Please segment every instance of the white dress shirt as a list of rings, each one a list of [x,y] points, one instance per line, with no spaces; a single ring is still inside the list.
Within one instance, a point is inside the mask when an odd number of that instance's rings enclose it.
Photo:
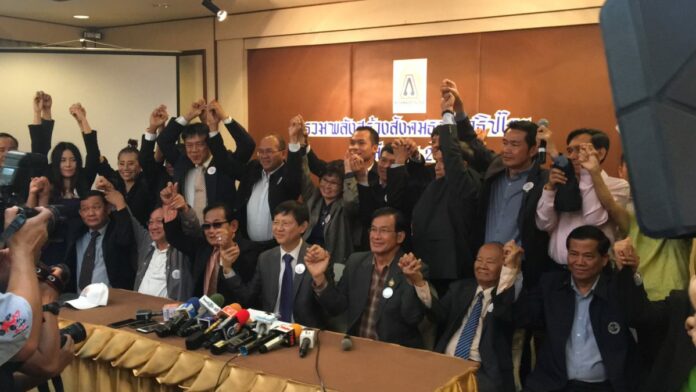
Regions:
[[[139,293],[160,297],[167,298],[167,273],[166,269],[167,265],[167,254],[169,246],[161,251],[153,241],[154,250],[147,269],[138,290]]]
[[[271,175],[283,166],[284,163],[270,173],[268,173],[263,169],[261,177],[253,186],[251,195],[247,205],[247,232],[251,241],[267,241],[273,239],[272,228],[272,218],[268,200],[270,179]]]

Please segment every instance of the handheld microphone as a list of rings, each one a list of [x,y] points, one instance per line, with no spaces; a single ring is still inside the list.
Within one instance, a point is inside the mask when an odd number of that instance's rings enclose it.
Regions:
[[[257,334],[258,338],[255,340],[243,346],[239,347],[239,351],[242,355],[246,356],[258,350],[261,346],[277,337],[282,334],[292,330],[291,324],[287,323],[278,323],[275,327],[267,332],[266,335]]]
[[[305,328],[301,332],[299,340],[300,340],[299,353],[300,358],[304,358],[310,349],[313,349],[316,343],[318,331],[314,329],[309,329]]]
[[[140,309],[136,311],[136,320],[151,320],[152,318],[153,317],[158,316],[162,316],[164,312],[156,312],[152,310],[144,309]]]
[[[538,160],[540,164],[544,164],[546,162],[547,144],[546,140],[541,140],[539,144],[538,153]],[[538,125],[540,126],[547,127],[549,126],[549,122],[547,119],[543,118],[538,121]]]
[[[222,309],[217,320],[211,324],[208,328],[204,330],[200,327],[196,328],[192,327],[194,331],[190,336],[188,336],[185,342],[187,350],[195,350],[205,345],[204,343],[215,334],[216,330],[220,327],[222,323],[231,319],[237,314],[239,305],[235,303],[236,304],[229,305]],[[214,340],[216,341],[220,339],[219,338]]]
[[[349,335],[345,335],[341,342],[341,345],[342,351],[349,351],[352,349],[353,345],[353,343],[351,338]]]
[[[201,305],[195,317],[185,321],[177,331],[177,336],[184,337],[190,336],[194,332],[200,329],[199,327],[201,324],[199,320],[207,313],[212,315],[216,315],[221,311],[220,307],[224,300],[223,296],[219,294],[214,294],[210,297],[203,295],[199,301]]]
[[[185,303],[178,307],[174,316],[155,329],[155,331],[158,337],[165,337],[170,336],[177,331],[184,322],[195,315],[200,307],[199,299],[196,297],[192,297]]]
[[[249,313],[251,314],[251,318],[256,322],[255,327],[255,332],[260,336],[265,336],[277,321],[276,315],[272,313],[261,311],[253,309],[249,309]]]
[[[263,354],[276,349],[282,346],[291,347],[295,345],[299,336],[302,331],[302,327],[298,324],[291,324],[288,328],[284,325],[278,326],[283,328],[283,332],[274,338],[267,342],[263,344],[259,347],[259,352]]]

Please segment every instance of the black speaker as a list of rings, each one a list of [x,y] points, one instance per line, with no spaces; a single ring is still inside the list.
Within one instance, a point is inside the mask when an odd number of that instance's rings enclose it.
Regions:
[[[656,237],[675,237],[696,233],[696,0],[607,0],[600,13],[600,21],[611,81],[614,103],[640,227],[646,234]]]

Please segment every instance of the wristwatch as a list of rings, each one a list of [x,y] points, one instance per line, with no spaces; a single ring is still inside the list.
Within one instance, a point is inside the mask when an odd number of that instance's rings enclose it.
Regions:
[[[51,302],[53,303],[44,304],[43,307],[43,312],[49,312],[57,316],[59,314],[60,310],[60,305],[56,302]]]
[[[633,276],[634,284],[637,286],[639,286],[643,284],[643,280],[642,277],[639,272],[635,272]]]

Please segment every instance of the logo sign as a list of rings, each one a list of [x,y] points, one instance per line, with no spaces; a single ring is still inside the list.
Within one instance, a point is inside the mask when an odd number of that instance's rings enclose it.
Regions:
[[[394,60],[393,65],[393,113],[426,113],[427,64],[427,59],[409,59],[407,60]]]

